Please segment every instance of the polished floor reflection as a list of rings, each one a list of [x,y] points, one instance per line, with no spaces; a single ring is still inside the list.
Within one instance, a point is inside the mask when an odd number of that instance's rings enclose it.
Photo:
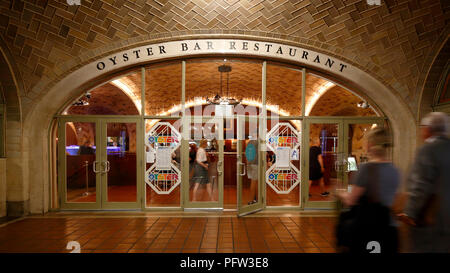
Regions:
[[[217,253],[221,252],[232,253],[245,252],[262,253],[277,252],[318,253],[323,252],[327,253],[335,252],[335,241],[333,233],[335,222],[335,217],[244,217],[240,218],[232,216],[212,217],[113,217],[77,216],[79,217],[34,217],[15,222],[0,228],[0,252],[71,252],[65,248],[69,241],[78,241],[81,246],[81,253],[107,253],[111,252],[126,253],[170,252],[183,253]]]
[[[170,194],[157,194],[147,186],[146,207],[180,207],[180,194],[179,187],[175,188]],[[299,189],[298,187],[288,194],[279,194],[274,191],[270,187],[266,187],[267,201],[267,206],[299,206]],[[115,186],[108,189],[109,196],[113,197],[120,202],[132,202],[136,197],[136,186]],[[85,195],[86,189],[80,189],[76,191],[71,191],[71,194],[67,196],[69,202],[95,202],[95,188],[91,187],[89,189],[89,195]],[[325,188],[331,194],[327,196],[320,196],[321,191],[318,185],[311,185],[309,201],[331,201],[335,200],[334,191],[334,185],[326,185]],[[224,208],[229,209],[237,209],[237,199],[236,186],[230,185],[224,185]],[[206,187],[200,187],[197,192],[197,201],[202,202],[209,200],[209,196],[206,190]],[[243,193],[246,197],[251,193],[248,187],[243,189]],[[218,192],[217,187],[213,187],[213,194],[217,196]],[[190,193],[192,198],[192,187]]]
[[[108,201],[121,202],[135,202],[137,193],[136,185],[117,185],[108,187]],[[86,189],[82,189],[72,190],[67,193],[67,202],[96,202],[96,193],[94,187],[89,187],[89,191],[86,191]]]
[[[335,201],[336,199],[335,193],[336,187],[334,183],[332,183],[332,184],[324,186],[324,190],[329,193],[329,194],[325,196],[321,195],[322,191],[321,187],[318,185],[313,184],[309,190],[309,201]]]

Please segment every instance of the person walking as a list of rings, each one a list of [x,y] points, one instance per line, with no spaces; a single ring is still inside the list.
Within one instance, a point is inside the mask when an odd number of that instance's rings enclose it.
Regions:
[[[193,180],[194,184],[193,193],[193,197],[192,201],[197,201],[197,191],[200,184],[205,185],[209,196],[209,200],[207,201],[212,201],[212,187],[208,175],[208,161],[206,149],[207,145],[207,140],[203,138],[200,142],[199,147],[196,154],[196,160],[195,158],[196,163],[194,171],[194,175]]]
[[[370,131],[367,137],[367,149],[369,157],[369,162],[360,165],[360,169],[350,184],[353,184],[351,192],[337,192],[337,195],[342,201],[345,206],[350,207],[350,210],[341,214],[337,228],[337,241],[338,249],[342,252],[357,252],[355,253],[368,252],[367,247],[370,242],[375,242],[379,243],[381,253],[394,253],[398,251],[398,241],[397,224],[395,220],[391,215],[391,210],[400,180],[398,171],[389,159],[389,148],[391,145],[391,139],[387,131],[382,128],[375,128]]]
[[[449,117],[446,113],[434,112],[425,116],[420,125],[421,138],[425,141],[423,145],[418,151],[409,176],[408,181],[409,191],[407,204],[403,212],[397,215],[400,220],[409,226],[409,252],[450,252],[450,158]]]

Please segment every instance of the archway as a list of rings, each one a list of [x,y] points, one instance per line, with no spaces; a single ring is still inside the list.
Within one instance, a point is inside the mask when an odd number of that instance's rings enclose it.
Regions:
[[[225,49],[220,45],[228,47],[231,42],[245,44],[246,40],[219,40],[211,39],[205,40],[176,41],[151,45],[138,48],[120,52],[121,48],[117,48],[116,54],[98,59],[77,69],[55,84],[36,106],[32,113],[26,118],[25,125],[28,129],[26,137],[48,143],[47,132],[40,128],[48,127],[55,113],[67,102],[67,98],[75,97],[88,87],[103,81],[115,73],[123,73],[123,70],[139,64],[177,58],[183,58],[208,54],[208,56],[222,56],[226,54],[267,59],[275,59],[307,67],[324,75],[336,82],[345,83],[345,87],[362,91],[370,104],[375,105],[384,112],[392,125],[395,143],[401,143],[401,145],[396,145],[394,151],[394,160],[404,171],[409,163],[402,158],[411,158],[415,145],[414,141],[409,137],[415,130],[415,123],[412,115],[405,103],[399,98],[390,89],[370,75],[363,71],[336,57],[328,56],[320,50],[314,51],[309,49],[310,56],[319,56],[306,60],[302,59],[300,44],[290,41],[285,44],[271,43],[274,49],[280,48],[286,55],[281,55],[275,51],[267,53],[263,52],[251,52],[241,48],[240,50]],[[42,155],[46,160],[33,161],[29,169],[37,172],[39,178],[34,180],[31,190],[37,193],[42,192],[42,196],[32,202],[32,211],[38,212],[46,211],[48,199],[48,158],[46,148],[47,144],[37,148],[29,144],[30,158],[35,158]],[[190,43],[190,48],[195,49],[195,42],[204,42],[206,46],[208,41],[218,43],[214,50],[194,52],[190,51],[179,51],[183,48],[180,43]],[[143,59],[142,55],[133,52],[149,53],[148,47],[153,49],[151,58]],[[122,61],[116,65],[110,59],[123,58],[126,53],[129,60],[126,62]],[[290,48],[297,49],[297,57],[289,56]],[[246,41],[254,44],[264,42],[256,41]],[[49,99],[53,101],[51,106],[46,103]],[[43,204],[37,200],[47,200]],[[130,59],[133,53],[137,58]],[[176,49],[177,45],[180,46],[178,52]],[[314,61],[318,57],[322,62],[318,60]],[[240,37],[246,39],[245,35]]]

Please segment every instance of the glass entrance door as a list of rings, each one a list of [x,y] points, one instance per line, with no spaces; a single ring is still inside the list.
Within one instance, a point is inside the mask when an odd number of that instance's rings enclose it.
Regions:
[[[305,181],[309,182],[303,184],[304,191],[303,198],[307,200],[305,208],[334,208],[336,205],[335,191],[343,188],[344,159],[343,134],[343,123],[342,119],[308,119],[306,122],[306,132],[304,155],[306,160]]]
[[[96,119],[80,118],[76,119],[59,119],[58,124],[58,180],[60,204],[61,209],[97,209],[101,208],[101,158],[100,149],[96,149],[101,141],[101,131],[100,124]]]
[[[138,148],[143,141],[137,141],[137,137],[142,135],[140,128],[135,120],[129,119],[109,119],[101,121],[102,136],[101,143],[101,161],[102,169],[101,174],[102,196],[102,208],[107,209],[136,209],[141,207],[141,197],[142,187],[139,187],[138,181],[143,181],[141,176],[142,172],[138,172],[138,160],[142,163],[141,155],[142,147]]]
[[[372,129],[379,126],[383,126],[382,120],[378,119],[350,119],[344,121],[344,139],[347,140],[343,142],[345,154],[343,170],[343,190],[348,190],[351,182],[354,176],[359,169],[360,165],[368,161],[367,138],[368,132]]]
[[[309,144],[309,149],[305,149],[304,154],[306,161],[306,171],[305,178],[309,183],[304,185],[306,194],[302,196],[307,199],[306,208],[336,208],[336,203],[335,191],[349,191],[349,185],[353,177],[359,169],[360,164],[368,161],[367,144],[367,133],[373,128],[377,126],[383,126],[383,119],[377,118],[329,118],[325,119],[315,118],[311,118],[306,121],[306,135],[310,137],[303,140]]]
[[[223,118],[218,117],[190,117],[185,120],[184,128],[188,131],[183,134],[185,138],[183,140],[185,143],[184,147],[189,147],[191,156],[188,166],[184,167],[184,172],[190,174],[185,176],[184,191],[184,200],[186,200],[184,207],[188,209],[223,209],[224,167],[224,161]]]
[[[259,117],[242,116],[238,116],[237,123],[237,145],[238,157],[237,161],[238,203],[238,215],[241,216],[259,211],[264,208],[263,198],[262,183],[264,180],[262,170],[261,171],[263,153],[261,147],[264,143],[265,134],[263,126],[260,126]]]
[[[58,122],[58,179],[60,202],[62,209],[135,209],[140,207],[141,190],[137,182],[142,180],[137,163],[141,156],[138,137],[142,131],[135,119],[104,119],[79,117],[81,118],[61,118]]]

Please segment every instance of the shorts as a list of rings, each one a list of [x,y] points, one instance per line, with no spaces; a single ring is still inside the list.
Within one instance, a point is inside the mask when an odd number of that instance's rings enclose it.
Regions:
[[[248,179],[253,180],[258,180],[258,165],[256,164],[248,164],[247,167],[247,175]]]
[[[309,180],[312,180],[313,181],[321,179],[323,177],[323,173],[322,173],[320,168],[310,168],[309,173]]]
[[[196,183],[205,184],[209,183],[208,170],[206,169],[202,166],[200,164],[196,163],[194,169],[194,175],[192,179],[193,182]]]

